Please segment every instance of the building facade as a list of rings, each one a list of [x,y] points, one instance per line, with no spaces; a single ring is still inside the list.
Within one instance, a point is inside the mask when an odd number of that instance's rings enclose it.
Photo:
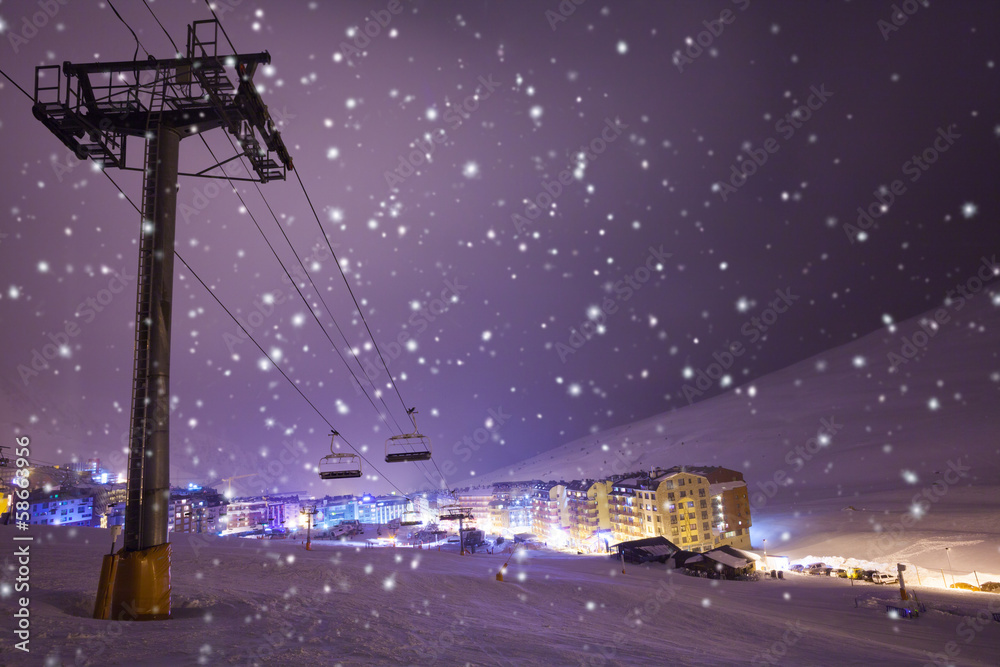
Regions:
[[[458,507],[470,508],[475,520],[477,527],[488,533],[497,533],[498,531],[494,525],[490,505],[494,498],[493,486],[481,486],[459,489],[455,491],[455,500],[443,499],[439,500],[440,506],[446,506],[457,503]]]
[[[265,530],[284,530],[287,518],[286,511],[286,500],[282,498],[261,498],[238,499],[231,502],[226,508],[225,525],[225,532],[246,532],[260,529]]]
[[[213,489],[198,489],[194,490],[173,490],[168,507],[168,532],[191,533],[209,533],[218,534],[227,527],[227,504],[224,498]]]
[[[387,524],[394,521],[398,521],[407,507],[408,501],[405,497],[393,495],[379,496],[364,495],[358,503],[357,507],[358,517],[361,523],[378,525]]]
[[[80,494],[74,491],[54,490],[49,492],[38,490],[29,495],[29,510],[30,514],[29,523],[35,525],[92,526],[93,518],[93,497]]]
[[[742,548],[750,548],[749,530],[751,523],[748,496],[741,472],[714,467],[675,467],[666,470],[655,468],[647,473],[636,473],[614,481],[608,494],[612,533],[618,542],[662,535],[684,550],[702,552],[724,545]]]

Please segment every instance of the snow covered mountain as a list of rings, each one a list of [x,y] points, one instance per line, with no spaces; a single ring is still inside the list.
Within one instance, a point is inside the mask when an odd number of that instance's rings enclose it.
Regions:
[[[719,465],[742,471],[749,486],[754,525],[751,531],[754,545],[768,544],[793,554],[825,549],[822,555],[907,557],[929,567],[948,567],[943,546],[954,545],[951,555],[955,568],[996,565],[1000,536],[1000,295],[983,290],[969,298],[957,294],[950,302],[922,315],[880,330],[705,401],[571,442],[511,466],[466,480],[465,485],[503,480],[600,478],[627,471],[677,465]],[[700,373],[718,378],[720,369],[700,369],[688,382],[694,389]]]

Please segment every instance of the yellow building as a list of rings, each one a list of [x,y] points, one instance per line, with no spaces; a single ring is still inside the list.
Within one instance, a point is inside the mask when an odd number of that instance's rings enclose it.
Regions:
[[[626,541],[662,535],[682,549],[701,552],[726,544],[745,549],[750,547],[749,529],[751,524],[748,496],[741,473],[718,467],[676,467],[668,470],[654,469],[648,473],[638,473],[607,482],[611,489],[607,492],[611,530],[615,541]]]
[[[712,531],[712,511],[709,481],[703,476],[687,472],[674,472],[652,478],[646,488],[640,489],[640,503],[643,508],[647,536],[662,535],[681,548],[692,551],[705,551],[715,547],[715,540]]]
[[[567,505],[569,529],[569,542],[571,546],[584,551],[598,551],[604,549],[604,539],[610,542],[612,538],[609,497],[610,483],[605,481],[584,480],[572,482],[566,485]]]

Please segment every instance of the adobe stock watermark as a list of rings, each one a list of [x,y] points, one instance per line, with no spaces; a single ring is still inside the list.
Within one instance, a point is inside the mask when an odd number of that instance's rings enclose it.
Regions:
[[[757,490],[750,496],[750,506],[752,511],[757,511],[765,507],[767,503],[777,495],[780,489],[791,483],[788,472],[797,472],[801,470],[820,453],[832,444],[834,436],[843,429],[844,425],[836,422],[836,417],[832,415],[829,419],[821,418],[817,435],[787,451],[784,460],[791,470],[781,469],[774,471],[770,480],[757,481]]]
[[[441,127],[411,142],[412,149],[406,154],[398,154],[397,165],[392,171],[383,171],[387,187],[394,188],[411,176],[417,173],[420,166],[430,163],[438,146],[444,144],[448,139],[447,131]],[[451,130],[457,130],[479,109],[481,104],[492,96],[501,84],[490,75],[477,77],[481,87],[458,103],[449,105],[442,117],[450,126]]]
[[[1000,276],[1000,266],[997,262],[996,255],[989,259],[983,256],[977,274],[947,292],[946,299],[946,307],[936,309],[931,318],[922,318],[918,323],[919,329],[908,336],[904,335],[899,350],[887,352],[887,360],[889,364],[889,372],[895,372],[903,365],[913,361],[919,361],[918,355],[925,350],[930,342],[941,330],[943,325],[950,321],[951,317],[949,310],[959,311],[964,306],[966,301],[972,298],[981,291],[986,283]]]
[[[178,203],[176,212],[183,218],[185,223],[189,222],[208,208],[209,204],[223,192],[236,192],[233,185],[224,178],[206,177],[204,184],[191,188],[192,194],[189,199],[185,194],[186,201]],[[229,178],[246,177],[250,175],[241,159],[240,161],[219,167],[223,175]],[[289,126],[291,120],[297,116],[289,113],[286,108],[272,110],[270,114],[275,126],[283,130]],[[184,195],[187,189],[183,188],[178,190],[178,195]]]
[[[910,18],[918,12],[921,7],[930,7],[929,3],[925,0],[922,3],[917,0],[903,0],[902,2],[892,5],[890,14],[888,20],[884,19],[879,19],[876,24],[884,40],[888,41],[890,37],[893,33],[898,31],[907,23]]]
[[[83,163],[91,161],[89,157],[82,160],[73,150],[68,150],[61,160],[54,156],[50,163],[54,174],[59,183],[78,166]],[[114,126],[114,122],[108,117],[104,117],[97,123],[98,129],[102,132],[107,132]],[[101,161],[93,160],[94,169],[104,169]],[[125,115],[120,115],[118,119],[124,119]]]
[[[859,206],[857,210],[858,216],[854,225],[846,221],[842,226],[849,243],[862,242],[868,239],[868,231],[874,224],[875,220],[887,213],[896,199],[908,191],[903,179],[896,179],[887,187],[881,187],[873,192],[875,200],[865,207]],[[937,135],[930,146],[923,150],[919,155],[915,154],[901,166],[903,176],[908,176],[910,183],[916,183],[931,166],[937,162],[941,155],[949,150],[961,136],[955,130],[957,124],[951,124],[946,128],[938,128]]]
[[[8,34],[8,40],[14,53],[17,54],[22,47],[26,45],[55,18],[62,8],[68,4],[68,0],[38,0],[35,4],[39,10],[30,15],[22,15],[20,25],[11,25]]]
[[[722,11],[717,19],[701,21],[705,29],[701,31],[693,38],[687,37],[685,41],[685,47],[674,52],[672,60],[679,72],[683,73],[686,67],[702,56],[705,52],[711,48],[717,38],[723,34],[726,25],[732,24],[736,19],[736,15],[732,10],[727,8]],[[731,0],[733,4],[737,5],[740,11],[745,11],[749,6],[751,0]]]
[[[249,340],[250,333],[261,326],[276,312],[277,308],[288,300],[289,294],[281,288],[263,293],[253,301],[253,310],[244,318],[235,315],[236,320],[242,327],[237,326],[238,332],[224,332],[221,337],[231,355],[237,355],[237,346]],[[315,271],[324,262],[331,258],[330,247],[322,237],[317,237],[314,241],[310,255],[303,260],[304,265]],[[308,281],[308,275],[300,265],[289,269],[289,275],[282,275],[281,282],[288,287],[294,280],[297,285]],[[339,244],[331,243],[332,248],[338,248]],[[292,293],[297,293],[293,288]]]
[[[473,454],[489,441],[498,439],[500,430],[513,416],[504,412],[502,406],[488,409],[483,426],[476,429],[453,443],[451,450],[453,456],[460,458],[462,462],[467,462],[472,459]],[[436,466],[423,466],[423,474],[429,485],[418,488],[415,493],[432,490],[447,491],[448,487],[446,477],[458,474],[458,467],[453,459],[449,458]],[[440,459],[435,455],[435,462]]]
[[[61,331],[45,334],[50,342],[32,350],[28,364],[19,364],[16,369],[25,386],[42,371],[50,368],[49,362],[60,358],[69,358],[72,354],[70,342],[82,332],[81,326],[74,321],[65,321]],[[130,274],[127,268],[123,267],[119,272],[109,271],[112,275],[105,287],[79,304],[76,309],[75,317],[82,318],[83,326],[92,323],[97,317],[135,278],[135,274]]]
[[[742,149],[748,156],[739,158],[737,163],[731,164],[731,174],[727,181],[716,182],[711,189],[718,193],[724,202],[741,187],[768,162],[769,158],[780,150],[781,144],[773,137],[768,137],[762,144],[763,148],[755,148],[747,144]],[[834,94],[826,89],[825,84],[820,84],[819,89],[815,85],[810,87],[810,94],[805,103],[798,106],[777,121],[774,128],[784,141],[790,140],[802,126],[813,117],[814,113],[819,111]]]
[[[534,220],[540,217],[544,209],[552,205],[564,191],[564,187],[568,186],[578,177],[568,168],[561,171],[556,180],[549,182],[542,181],[542,191],[526,202],[523,216],[517,213],[511,214],[511,221],[517,233],[524,233]],[[580,146],[576,153],[579,171],[605,152],[609,144],[614,143],[624,130],[629,126],[616,119],[605,118],[605,125],[598,136],[591,140],[588,144]]]
[[[908,529],[912,527],[932,509],[934,505],[946,496],[950,488],[957,485],[970,476],[972,466],[964,464],[961,458],[956,461],[948,460],[945,469],[940,478],[913,495],[908,511],[902,514],[899,520],[888,526],[884,526],[875,540],[868,547],[869,560],[874,560],[894,551]]]
[[[581,667],[597,667],[619,658],[619,652],[624,644],[630,644],[645,631],[644,626],[652,620],[662,616],[664,608],[675,609],[671,606],[676,596],[676,589],[672,577],[677,575],[668,570],[666,574],[657,584],[639,606],[631,607],[622,619],[625,630],[614,632],[611,636],[611,643],[596,648],[598,653],[581,658],[580,663]]]
[[[379,347],[383,353],[382,358],[387,366],[400,357],[405,349],[416,349],[416,342],[435,320],[449,311],[451,305],[462,303],[459,295],[469,287],[460,283],[458,279],[444,279],[444,286],[438,298],[433,299],[427,303],[415,302],[416,307],[404,326],[395,337],[387,343],[382,343]],[[375,364],[369,355],[361,362],[364,372],[373,387],[383,372],[382,368]],[[364,391],[358,382],[351,378],[356,394],[363,395]]]
[[[388,28],[394,17],[402,13],[404,8],[401,0],[389,0],[385,8],[380,10],[372,10],[365,18],[364,26],[353,28],[353,32],[347,33],[352,42],[341,41],[338,48],[342,58],[346,60],[353,56],[361,56],[366,48]]]
[[[985,628],[992,625],[1000,616],[1000,600],[995,597],[985,607],[977,610],[974,615],[968,616],[958,623],[954,633],[959,637],[966,646],[972,643]],[[926,652],[928,661],[924,663],[923,667],[950,667],[955,664],[955,659],[960,655],[962,647],[956,641],[951,640],[944,645],[943,652],[934,653]]]
[[[562,363],[566,364],[568,358],[579,350],[595,335],[602,332],[608,317],[617,313],[620,305],[628,301],[651,279],[654,274],[663,272],[666,262],[673,254],[664,252],[662,244],[657,248],[650,246],[648,250],[649,254],[643,264],[617,281],[612,286],[614,297],[606,296],[600,305],[589,308],[587,319],[577,327],[572,327],[567,343],[559,342],[553,347]]]
[[[805,635],[807,628],[803,625],[802,621],[797,619],[795,622],[788,621],[784,623],[786,630],[782,635],[781,639],[775,641],[764,651],[757,654],[751,659],[750,664],[754,667],[766,665],[778,665],[787,653],[789,648],[793,646]]]
[[[689,376],[685,374],[686,379],[694,379],[694,386],[688,383],[682,386],[682,391],[689,405],[711,388],[715,383],[727,377],[727,373],[734,364],[736,359],[742,356],[747,350],[741,341],[727,342],[721,352],[717,351],[713,353],[714,361],[705,368],[694,371]],[[776,299],[772,300],[760,314],[752,317],[742,325],[740,331],[743,336],[747,337],[751,344],[755,343],[777,322],[779,315],[785,313],[801,297],[792,293],[790,287],[783,289],[775,289]],[[724,382],[723,387],[728,386],[728,382]]]
[[[578,6],[582,5],[587,0],[561,0],[555,10],[549,9],[545,11],[544,15],[552,31],[555,32],[559,24],[568,20],[575,12]]]

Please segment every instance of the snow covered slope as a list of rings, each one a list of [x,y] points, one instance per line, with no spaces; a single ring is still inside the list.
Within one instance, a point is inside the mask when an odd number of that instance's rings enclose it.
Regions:
[[[465,481],[470,485],[501,480],[601,478],[617,472],[677,465],[719,465],[743,471],[750,490],[754,526],[751,532],[754,543],[797,556],[812,553],[884,560],[903,558],[930,568],[948,567],[944,546],[954,546],[950,554],[955,570],[1000,569],[1000,318],[1000,296],[984,292],[884,329],[703,402],[573,441],[512,466]],[[892,371],[890,353],[904,360]]]
[[[141,623],[97,621],[90,618],[102,555],[110,545],[104,530],[33,526],[30,571],[30,615],[30,655],[15,651],[11,637],[13,618],[6,613],[6,640],[0,644],[0,663],[7,665],[538,665],[887,665],[924,664],[954,641],[953,665],[995,664],[1000,623],[978,623],[977,614],[1000,609],[1000,594],[926,590],[919,593],[930,611],[918,620],[895,620],[886,614],[885,604],[899,604],[895,588],[822,577],[791,576],[782,581],[715,581],[668,573],[663,565],[629,566],[623,577],[620,563],[605,558],[533,552],[512,559],[503,583],[494,578],[507,554],[460,556],[456,552],[385,548],[370,550],[319,544],[307,552],[297,542],[173,535],[173,613],[170,621]],[[13,608],[11,557],[7,551],[0,592],[5,611]],[[0,525],[0,543],[13,545],[14,527]]]

